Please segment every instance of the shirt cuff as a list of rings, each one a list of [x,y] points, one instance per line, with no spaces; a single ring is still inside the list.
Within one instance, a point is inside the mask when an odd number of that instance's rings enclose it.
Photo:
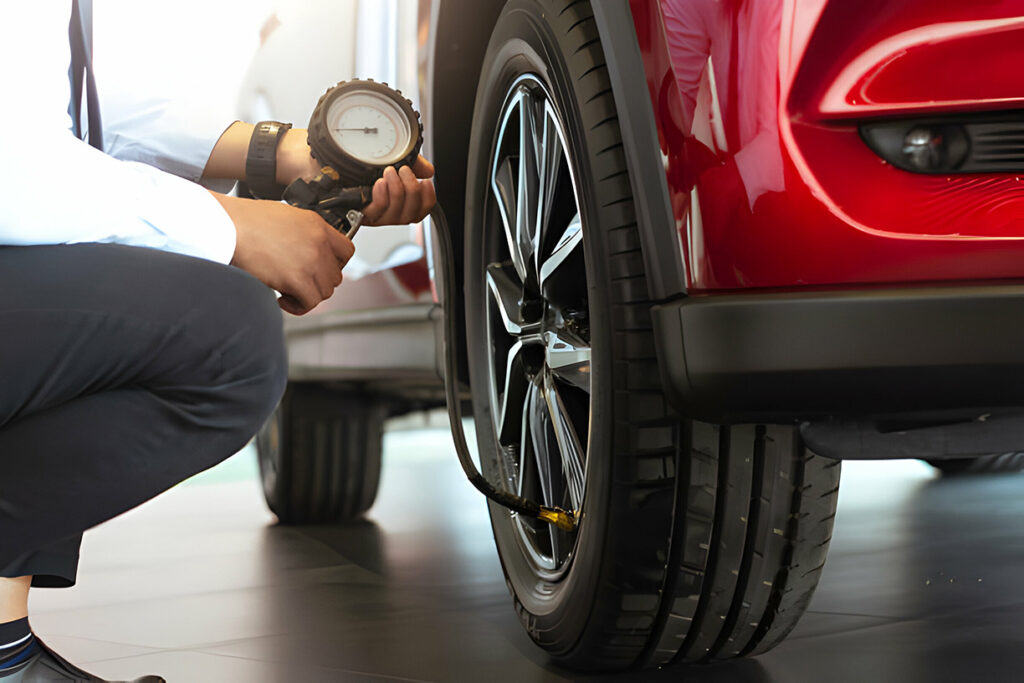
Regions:
[[[152,229],[146,233],[123,237],[111,241],[147,246],[189,255],[226,264],[231,262],[236,244],[236,231],[233,221],[210,191],[197,184],[136,162],[126,163],[149,182],[139,178],[139,183],[145,188],[136,195],[139,202],[135,214]]]

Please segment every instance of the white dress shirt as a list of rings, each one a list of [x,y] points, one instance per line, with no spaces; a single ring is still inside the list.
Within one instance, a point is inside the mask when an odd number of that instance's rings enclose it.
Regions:
[[[15,245],[99,242],[150,247],[228,263],[235,249],[235,229],[224,209],[198,181],[213,148],[229,121],[212,122],[199,108],[189,109],[187,103],[163,101],[151,96],[134,106],[129,114],[108,117],[103,111],[105,154],[73,136],[68,110],[70,49],[67,36],[72,0],[42,0],[6,4],[0,27],[0,244]]]

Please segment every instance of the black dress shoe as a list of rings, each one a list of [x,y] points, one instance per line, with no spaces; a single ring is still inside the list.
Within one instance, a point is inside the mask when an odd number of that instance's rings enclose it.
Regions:
[[[0,683],[166,683],[164,678],[157,676],[145,676],[130,682],[124,681],[107,681],[82,670],[68,662],[47,647],[36,638],[40,650],[23,663],[9,671],[5,670],[0,676]]]

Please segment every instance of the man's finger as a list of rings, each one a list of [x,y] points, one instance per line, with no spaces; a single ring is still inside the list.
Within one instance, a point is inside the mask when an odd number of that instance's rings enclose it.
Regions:
[[[423,179],[432,178],[435,171],[434,165],[421,155],[415,160],[412,166],[412,169],[417,178]]]
[[[364,216],[364,223],[371,224],[376,224],[387,208],[389,200],[388,187],[387,183],[382,177],[374,183],[372,190],[372,202],[362,209]]]
[[[413,223],[419,220],[418,216],[421,206],[421,195],[418,180],[410,167],[402,167],[399,172],[399,176],[404,188],[404,195],[405,199],[399,223],[402,224]]]
[[[355,250],[355,246],[349,238],[336,230],[332,229],[327,231],[329,244],[338,262],[340,267],[344,267],[354,254]]]
[[[282,295],[278,300],[278,304],[281,309],[293,315],[300,316],[306,313],[309,309],[305,307],[296,299],[288,295]]]
[[[392,167],[388,167],[384,172],[383,177],[387,183],[388,187],[389,201],[387,211],[378,219],[378,223],[390,225],[393,224],[398,224],[398,219],[402,214],[406,199],[405,194],[405,187],[397,171]]]

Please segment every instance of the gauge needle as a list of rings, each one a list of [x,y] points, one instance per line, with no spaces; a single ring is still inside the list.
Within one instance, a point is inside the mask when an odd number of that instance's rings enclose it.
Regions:
[[[335,131],[360,131],[366,134],[378,134],[378,128],[371,128],[367,127],[365,128],[336,128]]]

